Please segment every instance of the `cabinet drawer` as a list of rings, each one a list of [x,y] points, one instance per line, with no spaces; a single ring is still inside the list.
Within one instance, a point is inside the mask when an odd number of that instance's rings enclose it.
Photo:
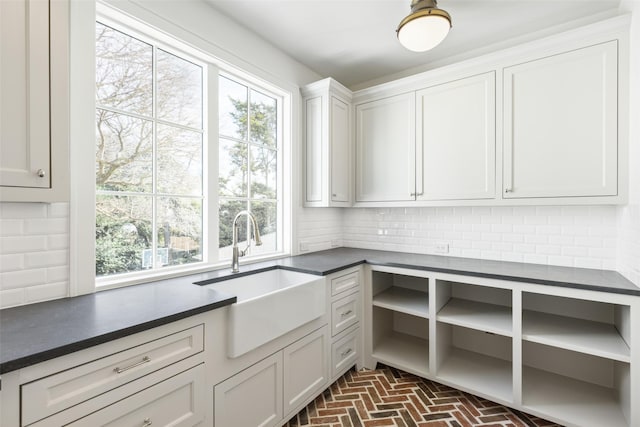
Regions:
[[[350,273],[332,279],[331,281],[332,297],[340,293],[356,287],[359,285],[359,275],[358,271]]]
[[[203,343],[204,325],[198,326],[166,336],[76,367],[29,383],[21,387],[22,407],[22,424],[27,425],[77,404],[92,398],[176,362],[203,351]]]
[[[336,335],[350,326],[354,325],[359,321],[360,315],[359,293],[357,292],[333,302],[331,314],[332,320],[332,336]]]
[[[358,357],[359,357],[360,351],[359,328],[356,328],[355,330],[349,333],[344,337],[338,340],[332,344],[332,379],[344,373],[347,369],[355,364]]]
[[[153,386],[68,425],[78,427],[94,427],[99,426],[110,427],[153,426],[191,427],[204,420],[205,408],[205,365],[201,364],[187,371],[181,373]]]

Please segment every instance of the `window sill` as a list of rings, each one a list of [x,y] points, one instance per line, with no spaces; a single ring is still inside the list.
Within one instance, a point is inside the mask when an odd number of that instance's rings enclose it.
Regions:
[[[169,267],[165,269],[145,272],[125,273],[110,277],[96,277],[95,282],[95,290],[100,291],[128,286],[162,280],[188,276],[215,270],[231,269],[231,259],[216,263],[195,263],[187,266]],[[292,255],[285,253],[280,253],[241,259],[240,267],[256,263],[285,258]]]

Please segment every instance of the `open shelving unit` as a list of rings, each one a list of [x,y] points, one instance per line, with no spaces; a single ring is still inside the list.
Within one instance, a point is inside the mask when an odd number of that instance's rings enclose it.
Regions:
[[[379,362],[419,375],[425,376],[429,375],[429,306],[428,283],[426,279],[413,278],[395,274],[376,272],[373,287],[374,292],[372,302],[372,318],[374,326],[372,357]]]
[[[437,369],[436,375],[450,384],[462,389],[491,396],[503,402],[513,402],[512,360],[513,344],[512,293],[507,289],[478,287],[470,284],[440,280],[436,280],[436,299],[435,297],[437,348],[435,358]]]
[[[549,286],[440,273],[425,275],[423,271],[410,278],[410,270],[382,266],[379,271],[373,269],[369,305],[371,316],[371,359],[487,398],[565,425],[584,427],[640,427],[640,411],[635,402],[640,398],[639,373],[632,365],[638,363],[638,352],[631,346],[640,309],[639,297],[583,290],[567,291]]]
[[[523,407],[562,420],[570,420],[577,425],[588,426],[629,427],[630,372],[631,352],[628,343],[630,339],[624,333],[629,331],[630,306],[626,305],[536,294],[524,292],[522,320],[523,369],[522,384]]]

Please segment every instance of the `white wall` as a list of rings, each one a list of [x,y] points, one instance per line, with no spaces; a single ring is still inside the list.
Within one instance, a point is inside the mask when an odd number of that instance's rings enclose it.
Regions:
[[[343,241],[346,246],[363,248],[436,254],[436,244],[449,244],[449,255],[463,257],[603,269],[616,269],[616,208],[612,206],[578,207],[545,207],[484,207],[353,209],[345,212]]]
[[[630,74],[632,78],[630,84],[629,98],[630,104],[629,154],[628,158],[629,164],[629,204],[618,208],[618,262],[617,269],[631,281],[640,286],[640,118],[640,1],[622,1],[620,9],[624,12],[633,12],[631,28],[630,67]]]

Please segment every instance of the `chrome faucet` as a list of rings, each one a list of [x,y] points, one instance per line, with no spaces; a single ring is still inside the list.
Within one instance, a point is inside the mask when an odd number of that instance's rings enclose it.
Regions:
[[[247,228],[247,247],[243,250],[238,249],[238,233],[239,229],[238,220],[241,216],[246,215],[250,220],[253,230],[253,237],[256,246],[261,246],[262,242],[256,220],[253,214],[249,211],[243,210],[236,215],[233,221],[232,228],[232,237],[233,241],[232,256],[232,273],[236,273],[239,272],[239,257],[245,256],[251,244],[251,237],[250,230]]]

